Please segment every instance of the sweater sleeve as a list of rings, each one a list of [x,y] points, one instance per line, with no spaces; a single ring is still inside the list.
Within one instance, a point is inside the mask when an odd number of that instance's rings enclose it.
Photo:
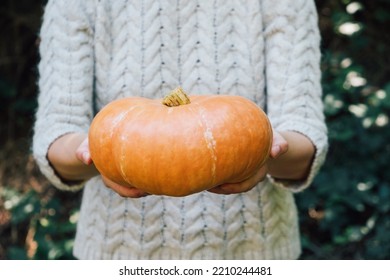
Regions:
[[[57,138],[68,133],[79,132],[87,132],[93,115],[92,102],[93,78],[93,65],[92,30],[81,1],[73,0],[49,0],[45,8],[40,34],[40,62],[38,67],[39,75],[38,88],[39,86],[38,106],[35,123],[32,149],[34,157],[41,171],[53,185],[60,189],[74,191],[82,188],[83,183],[66,183],[62,181],[50,164],[47,157],[47,153],[50,146]]]
[[[274,129],[278,131],[295,131],[307,136],[312,142],[316,149],[315,156],[308,176],[305,180],[297,182],[291,181],[278,181],[269,176],[270,181],[279,187],[286,187],[295,192],[301,191],[310,185],[325,160],[328,145],[327,130],[323,111],[320,64],[320,38],[317,13],[314,1],[310,0],[293,0],[283,1],[263,0],[266,70],[267,112]]]

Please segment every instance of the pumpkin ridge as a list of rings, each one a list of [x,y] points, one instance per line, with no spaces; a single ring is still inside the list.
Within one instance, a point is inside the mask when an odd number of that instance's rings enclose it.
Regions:
[[[108,105],[100,111],[99,111],[91,125],[89,131],[89,143],[91,154],[92,159],[96,167],[102,175],[107,176],[111,180],[123,183],[127,182],[123,176],[120,166],[116,160],[112,142],[100,142],[102,141],[106,141],[104,135],[108,133],[109,139],[113,139],[118,132],[117,132],[122,122],[126,117],[135,107],[139,107],[139,105],[132,105],[131,102],[138,102],[139,98],[135,99],[132,97],[123,100],[119,100]],[[103,151],[98,148],[98,146],[103,146],[106,145],[110,147],[106,151],[110,156],[109,162],[113,162],[114,166],[112,167],[115,171],[111,170],[107,165],[102,164],[102,162],[106,162],[101,154]],[[103,119],[107,118],[107,117],[111,119],[110,128],[102,131],[97,124],[99,119]],[[129,108],[122,111],[120,110],[118,115],[112,115],[112,108],[118,104],[122,104]],[[118,181],[119,178],[116,176],[122,176],[123,180]],[[91,135],[95,135],[96,136],[91,139]],[[113,175],[112,172],[117,173],[117,175]]]
[[[124,141],[120,141],[119,148],[121,150],[119,159],[118,157],[116,161],[118,170],[123,178],[125,182],[126,182],[130,185],[131,185],[130,180],[127,175],[127,173],[124,168],[125,165],[122,163],[126,161],[126,154],[122,152],[123,148],[122,147],[122,142]],[[125,112],[123,118],[121,119],[126,119],[127,116],[133,111],[138,108],[142,108],[146,105],[134,105]],[[137,113],[132,116],[134,119],[134,116],[138,116],[142,115],[143,111],[144,110],[139,110]],[[120,124],[118,129],[118,127],[116,127],[114,132],[116,135],[117,130],[122,126]],[[113,152],[112,155],[116,157],[116,153]]]
[[[117,134],[118,127],[122,126],[121,125],[121,121],[126,118],[126,117],[130,112],[134,110],[135,107],[132,107],[130,108],[124,112],[121,113],[121,116],[119,121],[113,124],[113,127],[111,131],[111,138],[112,140],[113,136]],[[118,160],[113,161],[117,163],[116,166],[117,169],[120,174],[123,178],[125,182],[129,182],[128,181],[123,170],[121,162],[122,162],[122,158],[121,157],[118,162]],[[113,150],[113,146],[111,143],[111,151],[110,151],[112,156],[115,157],[114,148]],[[122,153],[121,156],[122,157]]]
[[[202,129],[205,142],[207,147],[210,152],[210,154],[212,161],[211,173],[212,177],[212,180],[213,186],[216,182],[216,172],[217,160],[216,147],[216,143],[212,130],[209,125],[205,116],[205,110],[201,105],[197,103],[196,106],[192,103],[194,105],[189,109],[192,111],[198,115],[199,117],[200,122],[199,122]],[[194,107],[198,107],[198,110],[195,112],[193,111],[196,111],[192,108]]]

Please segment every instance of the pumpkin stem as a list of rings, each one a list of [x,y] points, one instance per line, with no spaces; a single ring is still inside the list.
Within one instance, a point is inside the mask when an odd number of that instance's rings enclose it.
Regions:
[[[164,97],[162,103],[167,106],[170,107],[178,106],[183,105],[189,104],[191,103],[189,98],[183,89],[179,86],[173,90],[168,94]]]

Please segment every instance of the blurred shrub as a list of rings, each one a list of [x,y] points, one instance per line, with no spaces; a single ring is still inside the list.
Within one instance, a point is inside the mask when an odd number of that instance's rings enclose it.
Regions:
[[[390,156],[390,133],[389,124],[390,102],[390,74],[388,49],[390,38],[385,31],[390,19],[390,1],[317,1],[318,7],[321,17],[321,28],[323,36],[323,85],[325,110],[329,132],[330,146],[328,159],[312,187],[307,191],[296,196],[300,211],[304,250],[303,258],[318,259],[390,259],[390,176],[388,172]]]
[[[6,259],[41,259],[45,260],[60,259],[73,259],[72,251],[74,235],[78,214],[77,205],[75,204],[70,208],[64,207],[62,200],[65,196],[57,193],[52,189],[47,190],[43,195],[33,190],[21,193],[11,188],[2,188],[1,195],[4,201],[4,208],[9,211],[12,218],[9,225],[8,230],[3,233],[7,234],[7,238],[9,242],[6,255]],[[71,199],[72,195],[66,194],[67,199]]]
[[[48,0],[20,0],[16,1],[8,0],[2,0],[0,4],[0,34],[2,39],[0,41],[0,131],[0,145],[5,141],[11,141],[16,138],[28,136],[31,130],[31,124],[33,120],[33,113],[36,107],[36,64],[38,60],[38,55],[37,48],[39,43],[38,36],[38,32],[41,22],[41,18],[43,6]]]

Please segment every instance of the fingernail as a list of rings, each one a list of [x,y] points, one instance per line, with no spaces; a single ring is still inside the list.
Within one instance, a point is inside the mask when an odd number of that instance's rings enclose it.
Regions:
[[[272,149],[271,153],[272,157],[277,157],[279,154],[281,150],[281,148],[277,145],[278,146],[273,146]]]
[[[89,152],[84,152],[83,155],[83,162],[88,165],[90,162],[90,156]]]

